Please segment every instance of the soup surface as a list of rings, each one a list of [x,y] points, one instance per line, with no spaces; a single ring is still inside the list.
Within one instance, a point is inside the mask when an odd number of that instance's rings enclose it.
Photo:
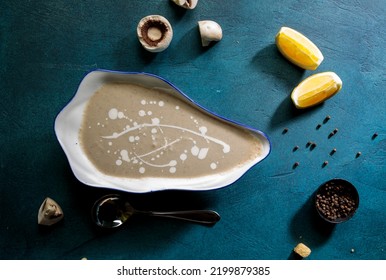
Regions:
[[[107,83],[97,90],[88,103],[83,118],[79,137],[82,148],[87,156],[99,171],[108,175],[131,178],[158,177],[189,178],[225,172],[237,166],[253,160],[261,153],[262,143],[248,131],[221,121],[210,115],[203,112],[186,102],[162,90],[150,89],[138,85],[121,83]]]

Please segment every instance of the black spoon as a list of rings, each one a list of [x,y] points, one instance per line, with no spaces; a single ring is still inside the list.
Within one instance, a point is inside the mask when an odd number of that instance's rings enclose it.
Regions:
[[[92,208],[92,219],[99,227],[106,228],[115,228],[124,224],[132,215],[137,214],[178,219],[197,223],[207,225],[213,225],[219,221],[220,217],[217,212],[210,210],[199,210],[177,211],[166,212],[144,211],[134,209],[130,204],[119,195],[115,194],[111,194],[102,197],[95,202]]]

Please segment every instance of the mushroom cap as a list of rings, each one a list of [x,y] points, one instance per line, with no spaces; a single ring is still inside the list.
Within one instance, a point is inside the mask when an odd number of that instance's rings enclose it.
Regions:
[[[172,0],[173,2],[179,6],[184,8],[187,9],[194,9],[196,6],[198,2],[198,0]]]
[[[172,27],[169,21],[165,17],[158,15],[150,15],[141,19],[137,27],[137,35],[140,42],[145,49],[151,52],[160,52],[166,49],[169,45],[171,41],[173,36],[173,32]]]
[[[202,21],[198,21],[199,29],[201,37],[202,45],[202,46],[206,47],[207,46],[213,41],[220,41],[222,38],[222,29],[220,25],[216,22],[211,20],[204,20]]]

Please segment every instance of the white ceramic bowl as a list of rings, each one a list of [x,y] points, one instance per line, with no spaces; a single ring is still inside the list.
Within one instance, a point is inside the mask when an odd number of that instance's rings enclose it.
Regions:
[[[58,115],[55,121],[55,131],[57,138],[67,157],[73,172],[77,179],[83,183],[90,186],[108,188],[124,191],[138,193],[165,190],[208,190],[220,188],[229,185],[238,179],[253,166],[268,156],[270,152],[270,142],[265,134],[257,130],[249,128],[216,115],[203,108],[190,99],[176,87],[166,80],[155,75],[144,73],[120,72],[104,70],[98,70],[90,72],[86,75],[80,84],[78,90],[73,98]],[[257,156],[247,163],[243,165],[237,165],[230,171],[223,173],[191,178],[154,178],[150,177],[138,178],[126,178],[107,175],[99,171],[87,157],[80,144],[79,133],[82,123],[83,115],[88,101],[103,84],[113,82],[136,84],[148,88],[159,88],[183,100],[200,111],[210,115],[220,121],[249,130],[252,135],[260,140],[262,144],[262,153]]]

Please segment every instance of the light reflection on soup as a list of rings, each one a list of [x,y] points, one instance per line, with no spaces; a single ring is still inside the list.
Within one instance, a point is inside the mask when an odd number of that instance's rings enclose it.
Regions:
[[[248,131],[221,121],[197,109],[185,102],[163,91],[145,88],[137,85],[120,83],[107,83],[97,90],[88,103],[84,114],[79,138],[83,149],[90,160],[100,172],[113,176],[133,178],[154,177],[190,178],[225,172],[237,166],[251,161],[261,154],[262,143]]]

